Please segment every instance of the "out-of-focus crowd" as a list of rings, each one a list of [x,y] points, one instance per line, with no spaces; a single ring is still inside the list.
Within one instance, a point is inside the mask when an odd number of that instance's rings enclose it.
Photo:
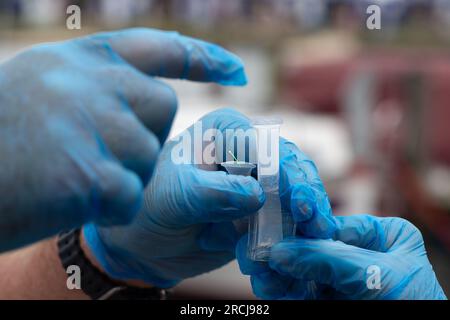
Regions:
[[[378,4],[383,11],[383,21],[386,26],[394,27],[409,21],[411,17],[421,17],[430,22],[436,22],[450,24],[450,0],[301,0],[176,0],[65,0],[1,0],[0,5],[0,23],[9,23],[30,25],[43,24],[51,25],[58,22],[61,18],[61,10],[71,4],[79,5],[88,16],[101,18],[101,22],[115,25],[131,23],[136,19],[144,17],[185,22],[206,27],[225,22],[229,24],[244,22],[276,21],[280,23],[287,23],[296,28],[303,30],[309,30],[322,27],[326,24],[345,21],[364,22],[367,15],[367,7],[371,4]]]

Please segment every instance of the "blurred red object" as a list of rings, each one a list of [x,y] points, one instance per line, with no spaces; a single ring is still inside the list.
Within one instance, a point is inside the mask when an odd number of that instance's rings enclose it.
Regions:
[[[429,154],[434,160],[450,165],[450,107],[450,53],[426,51],[422,52],[397,50],[399,51],[387,51],[363,53],[343,61],[320,64],[305,65],[294,67],[286,66],[282,67],[280,77],[281,81],[280,90],[281,101],[302,111],[340,114],[342,109],[341,102],[341,94],[347,79],[356,71],[367,68],[375,72],[377,79],[377,98],[380,103],[387,100],[395,101],[404,106],[408,98],[403,86],[404,77],[412,73],[421,73],[426,80],[427,100],[428,104],[424,114],[425,139]]]
[[[354,75],[366,70],[376,77],[374,112],[382,113],[382,124],[387,122],[392,115],[400,114],[402,125],[386,130],[386,125],[377,125],[382,129],[375,133],[375,147],[387,165],[378,173],[387,179],[382,189],[389,194],[396,194],[397,201],[404,201],[405,212],[399,214],[409,215],[410,210],[418,220],[429,228],[450,251],[450,216],[447,208],[443,208],[429,193],[425,186],[422,175],[427,166],[439,165],[450,169],[450,53],[430,50],[390,50],[376,52],[362,53],[348,59],[330,63],[306,65],[294,67],[285,66],[281,71],[281,80],[280,95],[283,102],[303,111],[341,115],[344,109],[342,96],[348,80]],[[393,209],[388,206],[384,212]]]

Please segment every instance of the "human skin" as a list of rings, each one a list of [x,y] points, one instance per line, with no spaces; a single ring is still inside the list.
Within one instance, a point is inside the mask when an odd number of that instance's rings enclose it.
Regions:
[[[90,298],[79,289],[68,290],[67,286],[67,274],[62,265],[58,256],[57,239],[58,238],[54,237],[18,250],[5,253],[0,256],[0,293],[0,300],[87,300]],[[85,245],[81,236],[81,245],[85,254],[91,262],[99,269],[101,269]],[[143,286],[144,285],[134,282],[128,282],[129,285]]]

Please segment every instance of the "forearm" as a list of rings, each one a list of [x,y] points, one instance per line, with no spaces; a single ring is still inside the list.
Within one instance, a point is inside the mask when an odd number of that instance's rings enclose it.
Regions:
[[[0,255],[0,295],[0,299],[38,299],[42,300],[53,299],[90,299],[81,289],[69,289],[67,286],[67,274],[62,265],[58,254],[57,241],[57,237],[37,243],[25,248]],[[82,250],[88,259],[97,269],[101,270],[101,268],[85,243],[83,235],[81,236],[80,243]],[[115,281],[128,285],[147,288],[151,286],[140,281],[129,280],[124,282],[125,281]]]
[[[51,239],[43,241],[22,249],[0,255],[0,295],[0,299],[89,299],[82,291],[77,289],[69,290],[66,285],[67,281],[67,276],[66,272],[62,266],[58,256],[57,241],[56,237]]]

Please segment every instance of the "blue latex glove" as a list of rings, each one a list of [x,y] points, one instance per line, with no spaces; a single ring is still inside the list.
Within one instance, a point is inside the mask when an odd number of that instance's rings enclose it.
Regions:
[[[297,234],[318,238],[330,238],[333,234],[336,228],[335,221],[332,216],[332,211],[329,199],[314,162],[310,159],[293,143],[281,138],[280,141],[280,177],[279,186],[282,209],[292,213],[294,220],[297,224]]]
[[[182,36],[176,33],[145,29],[131,29],[117,32],[98,34],[70,41],[37,46],[0,65],[0,153],[1,157],[0,190],[0,251],[17,247],[54,234],[60,230],[78,226],[90,220],[102,225],[128,223],[140,209],[144,188],[152,173],[161,146],[167,136],[178,105],[173,89],[150,76],[156,76],[215,82],[227,85],[244,85],[246,81],[242,63],[236,56],[215,45]]]
[[[364,215],[336,217],[337,227],[333,240],[299,238],[286,240],[272,248],[270,265],[249,261],[245,255],[246,247],[246,237],[242,238],[237,247],[237,255],[241,270],[244,274],[251,275],[252,288],[257,296],[266,299],[447,299],[437,280],[431,265],[427,257],[421,233],[416,227],[404,219],[396,218],[380,218]]]
[[[145,195],[145,206],[131,225],[122,227],[101,228],[91,224],[83,229],[87,244],[105,271],[114,278],[127,280],[136,279],[161,287],[171,287],[183,279],[216,269],[234,259],[236,245],[241,235],[236,231],[232,221],[243,217],[258,210],[263,204],[265,197],[260,185],[254,178],[231,175],[218,171],[215,165],[205,165],[199,166],[186,164],[178,165],[173,163],[171,157],[172,151],[178,143],[169,140],[164,147],[156,169]],[[282,155],[280,180],[284,186],[280,188],[284,205],[294,209],[299,220],[305,223],[304,231],[326,234],[334,232],[334,221],[328,217],[331,213],[329,204],[322,203],[318,205],[310,202],[311,198],[299,196],[299,190],[304,190],[308,195],[317,193],[315,197],[327,201],[326,195],[321,193],[323,187],[312,164],[294,145],[283,140],[279,147]],[[230,109],[224,109],[205,116],[202,120],[203,131],[214,127],[222,133],[227,129],[246,129],[250,127],[249,120],[241,114]],[[310,208],[304,213],[302,208]],[[193,126],[188,132],[194,132]]]
[[[130,225],[121,227],[99,227],[93,224],[84,227],[84,237],[93,254],[105,271],[113,278],[127,280],[142,280],[158,287],[171,287],[183,279],[215,269],[225,264],[234,258],[234,249],[239,237],[234,230],[232,221],[257,211],[263,204],[265,197],[259,184],[254,178],[226,174],[222,171],[216,171],[217,166],[200,166],[193,164],[175,164],[171,154],[181,142],[171,139],[165,145],[162,151],[153,177],[145,193],[145,206]],[[201,119],[203,130],[215,128],[220,131],[236,128],[246,123],[247,119],[237,112],[225,109],[210,114]],[[194,125],[185,132],[193,136]]]

